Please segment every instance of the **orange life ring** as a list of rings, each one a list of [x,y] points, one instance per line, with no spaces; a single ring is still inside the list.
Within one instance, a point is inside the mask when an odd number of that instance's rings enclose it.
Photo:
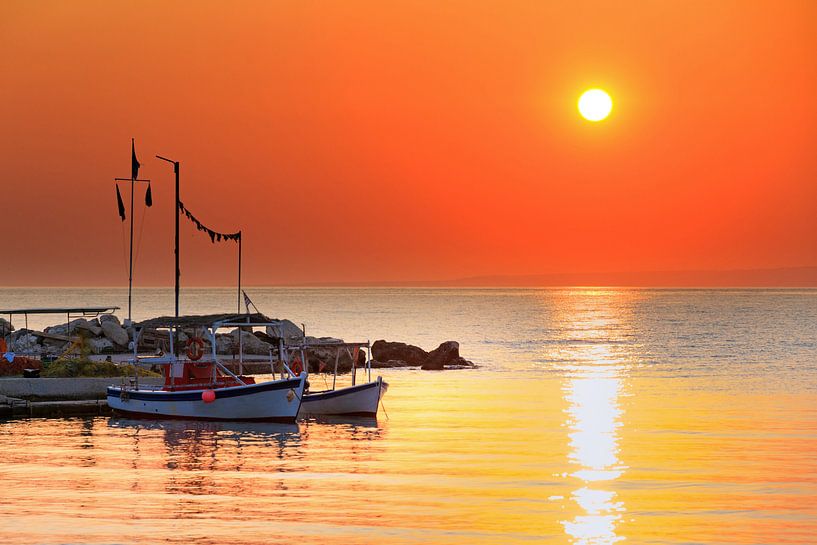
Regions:
[[[292,372],[297,376],[298,376],[302,373],[304,369],[302,363],[300,359],[296,358],[293,363],[293,364],[291,368]]]
[[[204,341],[199,338],[192,338],[188,340],[186,356],[192,361],[197,361],[203,357],[204,353]]]

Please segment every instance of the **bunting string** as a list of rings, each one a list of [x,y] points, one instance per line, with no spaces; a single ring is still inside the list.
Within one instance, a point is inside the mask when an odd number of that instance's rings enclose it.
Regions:
[[[232,240],[238,242],[241,238],[241,232],[239,232],[228,234],[217,232],[205,226],[187,209],[180,200],[178,204],[180,210],[196,227],[198,231],[202,231],[207,233],[213,243]]]

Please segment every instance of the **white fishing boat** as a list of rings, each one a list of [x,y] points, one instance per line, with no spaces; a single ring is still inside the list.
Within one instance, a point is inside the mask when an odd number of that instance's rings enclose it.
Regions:
[[[216,332],[222,328],[241,328],[240,331],[256,327],[277,328],[281,323],[259,314],[221,315],[158,318],[139,323],[135,329],[133,364],[139,366],[160,367],[165,378],[164,385],[157,387],[139,386],[138,375],[125,384],[107,388],[107,404],[117,413],[137,417],[199,419],[212,420],[296,422],[306,387],[306,373],[302,370],[296,375],[282,359],[282,378],[258,383],[253,378],[234,374],[219,358],[217,353]],[[187,344],[186,356],[175,355],[174,334],[169,332],[170,349],[168,354],[146,357],[137,355],[138,336],[143,329],[175,329],[203,328],[209,336],[210,357],[204,355],[205,342],[201,337],[192,337]],[[243,335],[239,334],[239,358],[243,357]],[[279,353],[283,353],[283,340],[279,339]],[[270,367],[274,370],[274,360],[270,352]]]
[[[327,415],[366,416],[376,416],[380,403],[388,388],[388,384],[379,375],[374,381],[347,387],[323,391],[308,392],[304,397],[301,408],[301,415],[306,416]]]
[[[303,343],[286,346],[287,357],[293,361],[293,366],[301,366],[300,362],[309,360],[310,351],[320,349],[325,352],[335,350],[335,359],[332,385],[324,390],[313,390],[309,384],[301,406],[301,416],[339,415],[352,416],[376,416],[383,397],[388,389],[388,384],[379,376],[372,380],[371,367],[371,348],[369,343],[356,342],[327,341],[309,342],[305,339]],[[352,362],[350,378],[351,386],[338,387],[338,366],[340,355],[344,350]],[[366,348],[366,359],[362,369],[358,365],[358,355],[361,348]],[[363,371],[365,383],[357,383],[358,371]],[[313,379],[313,383],[318,383],[317,379]]]

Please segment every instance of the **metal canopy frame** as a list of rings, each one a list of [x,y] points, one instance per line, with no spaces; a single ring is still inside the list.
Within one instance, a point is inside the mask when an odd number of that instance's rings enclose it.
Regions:
[[[121,308],[117,306],[103,306],[99,307],[89,306],[81,307],[50,307],[38,308],[16,309],[0,310],[0,315],[8,315],[10,324],[12,324],[12,317],[16,315],[23,315],[25,322],[25,329],[28,329],[28,314],[65,314],[67,318],[68,332],[70,338],[70,326],[71,318],[96,317],[102,314],[112,312]]]

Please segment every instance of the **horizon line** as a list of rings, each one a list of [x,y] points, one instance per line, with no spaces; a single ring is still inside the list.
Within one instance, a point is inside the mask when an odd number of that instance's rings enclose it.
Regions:
[[[252,283],[242,284],[242,288],[391,288],[397,287],[410,288],[611,288],[699,289],[716,288],[732,289],[751,288],[817,288],[817,265],[799,265],[768,268],[736,269],[702,269],[635,271],[552,273],[479,275],[438,280],[384,280],[314,281],[283,283]],[[124,284],[74,284],[56,285],[0,285],[0,289],[40,289],[44,288],[107,289],[126,288]],[[235,284],[216,285],[198,284],[192,283],[181,289],[236,289]],[[161,289],[173,287],[170,283],[134,286],[135,289]],[[794,278],[774,278],[780,274],[787,275],[796,274]],[[747,278],[734,278],[741,275]]]

